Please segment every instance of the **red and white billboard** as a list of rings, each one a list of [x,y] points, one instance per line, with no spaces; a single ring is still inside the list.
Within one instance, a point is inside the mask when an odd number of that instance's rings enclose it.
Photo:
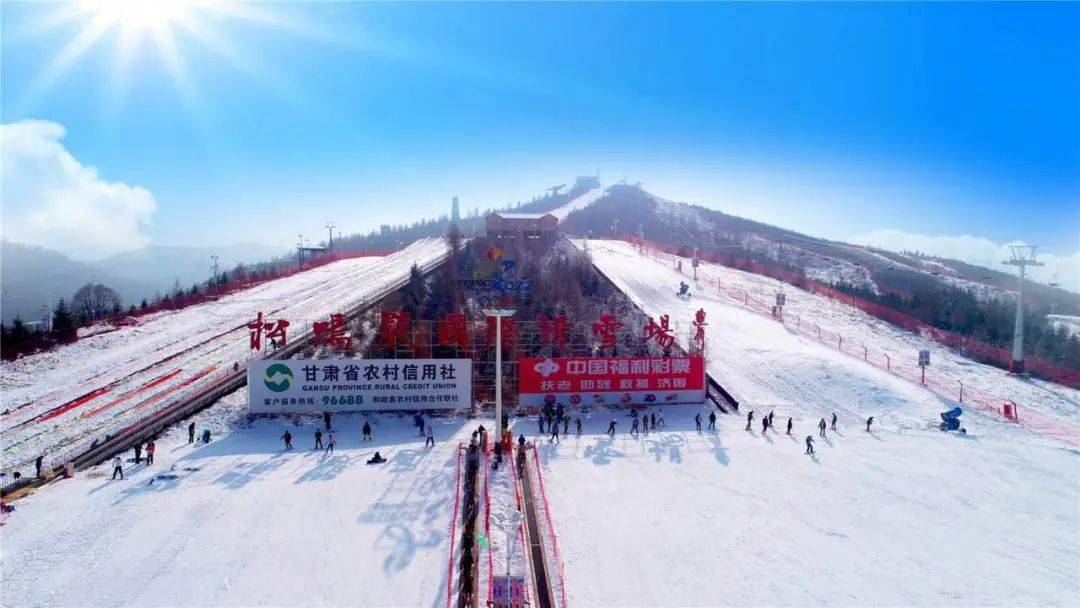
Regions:
[[[519,392],[521,406],[542,406],[546,403],[562,405],[700,403],[706,398],[704,361],[702,356],[677,356],[673,357],[584,357],[558,358],[520,358],[519,363]]]

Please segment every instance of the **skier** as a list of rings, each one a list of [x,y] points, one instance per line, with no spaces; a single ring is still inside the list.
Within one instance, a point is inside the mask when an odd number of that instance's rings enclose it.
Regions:
[[[558,443],[559,441],[559,425],[557,422],[551,426],[552,431],[550,436],[549,442],[553,442]]]
[[[570,420],[569,416],[566,416],[562,418],[563,422],[563,436],[568,435],[568,431]]]
[[[324,448],[322,438],[322,431],[318,429],[314,432],[315,444],[312,450],[319,450]]]
[[[434,441],[433,436],[432,429],[429,424],[425,431],[426,434],[425,447],[429,446],[434,447]]]
[[[43,454],[39,454],[39,456],[35,459],[36,477],[41,478],[42,476]]]
[[[746,425],[745,430],[750,431],[752,422],[753,422],[754,412],[752,409],[750,412],[748,412]]]
[[[694,418],[695,422],[696,429],[697,431],[701,431],[702,430],[700,413],[696,413]]]
[[[152,465],[154,460],[154,456],[156,448],[155,442],[151,440],[147,443],[146,448],[146,456],[147,466]]]
[[[836,430],[836,426],[837,420],[838,419],[837,415],[834,411],[832,414],[831,423],[831,428],[832,430]]]
[[[142,451],[142,442],[137,442],[134,447],[135,461],[136,465],[137,464],[141,463]]]
[[[419,429],[419,436],[425,436],[426,423],[422,415],[416,415],[416,422]]]
[[[613,418],[610,423],[608,428],[607,433],[609,436],[614,437],[615,433],[615,429],[617,422]]]
[[[494,448],[495,460],[493,464],[493,470],[497,470],[502,460],[502,453],[503,451],[502,442],[495,442]]]
[[[654,412],[649,415],[649,423],[652,430],[656,429],[657,418],[655,412]]]
[[[826,422],[824,418],[821,418],[818,426],[819,428],[819,433],[822,438],[826,438],[826,430],[827,426]]]
[[[543,414],[540,414],[538,417],[539,432],[542,434],[546,433],[545,432],[545,418]]]
[[[325,426],[325,430],[330,431],[331,429],[331,416],[330,412],[326,411],[323,415],[324,424]]]
[[[716,430],[716,415],[715,411],[710,411],[709,418],[709,427],[708,425],[709,430]]]
[[[377,450],[372,458],[368,459],[365,464],[378,464],[386,462],[386,459],[380,455],[380,454]],[[332,442],[332,437],[330,441]]]
[[[658,411],[655,420],[657,424],[662,427],[666,427],[666,423],[663,417],[662,409]]]
[[[565,408],[563,404],[559,404],[556,409],[556,420],[562,420],[565,412]]]
[[[768,430],[769,424],[769,420],[768,416],[763,416],[762,419],[762,436],[764,437],[766,434]]]
[[[639,422],[637,418],[632,419],[632,425],[629,433],[633,436],[637,436],[639,429]]]
[[[362,429],[363,437],[362,441],[372,441],[372,429],[368,421],[366,419]]]
[[[113,468],[112,480],[116,479],[118,474],[122,481],[124,478],[122,466],[122,461],[120,456],[115,456],[112,462]]]
[[[576,434],[579,438],[581,436],[582,432],[582,425],[580,417],[575,419]]]
[[[195,438],[195,422],[191,422],[188,427],[188,443],[193,445]]]
[[[813,436],[808,435],[805,440],[806,444],[806,451],[805,453],[810,455],[814,454],[813,441]]]
[[[774,428],[775,428],[773,422],[774,416],[774,412],[775,411],[771,410],[768,416],[769,423],[769,427]]]
[[[787,430],[786,434],[789,435],[793,434],[792,433],[793,425],[793,420],[790,416],[789,419],[787,423]]]
[[[520,451],[525,449],[526,441],[523,434],[519,434],[518,443]]]
[[[291,450],[292,448],[291,442],[292,436],[290,432],[286,430],[282,437],[285,445],[285,450]]]
[[[869,432],[871,431],[871,426],[875,417],[871,416],[867,419],[866,424],[866,431]]]
[[[211,432],[209,428],[204,428],[202,432],[202,442],[206,444],[210,443],[211,439]]]
[[[331,431],[328,437],[327,446],[324,454],[333,454],[336,441]]]

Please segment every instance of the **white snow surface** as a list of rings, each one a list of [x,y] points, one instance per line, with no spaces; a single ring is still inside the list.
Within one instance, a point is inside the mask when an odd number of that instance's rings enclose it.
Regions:
[[[247,324],[261,310],[267,320],[288,318],[290,340],[310,330],[311,323],[373,296],[389,285],[406,277],[413,263],[423,266],[443,257],[448,249],[443,239],[424,239],[388,256],[357,258],[332,263],[223,297],[217,301],[151,315],[136,326],[98,334],[50,351],[0,364],[0,411],[10,412],[0,418],[0,447],[5,471],[26,463],[45,451],[48,461],[61,459],[72,450],[85,449],[94,438],[113,432],[226,374],[235,362],[242,364],[254,354],[249,349]],[[97,389],[107,389],[101,395],[47,419],[40,418],[71,401]]]
[[[570,213],[584,208],[592,204],[604,195],[606,189],[602,187],[596,187],[573,199],[564,205],[549,212],[551,214],[558,218],[561,223]]]
[[[689,302],[674,297],[680,275],[667,264],[645,259],[628,243],[589,241],[593,261],[650,314],[670,313],[684,339],[694,310],[707,310],[709,372],[743,402],[740,415],[720,416],[718,432],[694,432],[692,415],[700,410],[707,426],[708,409],[690,405],[665,409],[668,428],[639,439],[626,436],[630,418],[603,410],[588,413],[586,436],[553,446],[540,439],[547,489],[565,564],[569,604],[583,606],[842,605],[1080,605],[1080,451],[989,414],[966,410],[967,436],[936,431],[937,414],[954,405],[950,400],[819,343],[708,291],[703,280]],[[923,341],[937,362],[1075,422],[1076,391],[1045,383],[1015,380],[996,369],[970,362]],[[861,313],[788,287],[788,304],[809,317],[892,348],[913,347],[919,338],[889,331]],[[815,457],[804,455],[804,438],[836,411],[840,430],[817,440]],[[700,270],[772,292],[767,278],[706,265]],[[774,410],[777,431],[761,437],[760,417]],[[619,421],[619,433],[612,441],[601,434],[613,416]],[[756,411],[752,432],[744,431],[745,414]],[[794,436],[782,434],[788,417],[794,418]],[[875,418],[872,434],[863,430],[870,415]]]
[[[457,445],[472,429],[462,417],[431,418],[436,446],[425,449],[410,416],[370,415],[375,440],[362,443],[360,415],[337,415],[333,422],[337,444],[334,455],[313,451],[313,432],[322,426],[322,418],[260,419],[246,423],[246,391],[238,391],[197,416],[198,427],[215,431],[212,443],[189,445],[183,427],[158,440],[157,461],[152,467],[125,462],[125,480],[110,481],[111,466],[103,465],[60,482],[18,502],[2,529],[2,593],[4,606],[446,606],[449,529],[454,507]],[[284,451],[281,437],[287,428],[293,435],[294,451]],[[389,460],[383,465],[365,465],[376,449]]]

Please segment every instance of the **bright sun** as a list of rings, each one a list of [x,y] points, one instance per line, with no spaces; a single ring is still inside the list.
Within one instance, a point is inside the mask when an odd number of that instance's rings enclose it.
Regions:
[[[81,0],[80,5],[83,10],[110,25],[118,25],[125,29],[159,29],[173,22],[184,19],[190,9],[210,4],[210,2],[193,0]]]

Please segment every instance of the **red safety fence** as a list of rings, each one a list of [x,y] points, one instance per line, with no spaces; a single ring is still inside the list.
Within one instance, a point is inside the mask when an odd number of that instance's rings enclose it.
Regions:
[[[929,337],[939,343],[959,351],[962,355],[1005,369],[1010,368],[1011,350],[988,344],[972,336],[966,336],[931,326],[917,318],[884,305],[851,295],[797,273],[785,270],[766,264],[727,254],[703,251],[698,253],[701,259],[732,268],[773,278],[843,303],[916,334]],[[1072,370],[1035,356],[1025,355],[1025,366],[1027,370],[1039,376],[1072,388],[1080,389],[1080,370]],[[680,248],[670,245],[623,235],[620,239],[641,246],[650,254],[673,256]]]
[[[779,316],[774,306],[756,297],[744,289],[724,283],[718,278],[715,285],[716,292],[740,303],[747,308],[776,320],[806,336],[854,357],[859,358],[889,373],[932,390],[978,410],[999,415],[1011,422],[1020,423],[1042,434],[1075,445],[1080,445],[1080,426],[1028,408],[1020,416],[1019,405],[1013,400],[991,394],[951,376],[928,371],[909,363],[917,360],[917,356],[890,354],[870,347],[794,315]],[[856,298],[787,271],[771,269],[769,276],[795,284],[817,294],[836,299],[879,317],[872,310],[879,309],[906,319],[900,326],[921,335],[928,335],[948,346],[949,334],[966,342],[970,339],[930,327],[918,320],[880,305]],[[685,273],[678,263],[681,259],[669,251],[676,248],[647,242],[642,245],[642,252],[648,257],[671,263],[673,267]],[[733,268],[750,272],[767,266],[743,260]],[[639,239],[624,239],[635,244],[641,244]],[[802,285],[787,279],[799,279]],[[982,344],[987,349],[995,348]]]

